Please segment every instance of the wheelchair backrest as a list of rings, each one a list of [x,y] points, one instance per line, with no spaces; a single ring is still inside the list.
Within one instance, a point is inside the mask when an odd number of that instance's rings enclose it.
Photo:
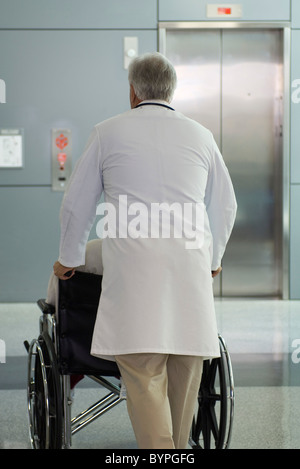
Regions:
[[[91,344],[93,333],[101,292],[102,276],[83,272],[76,272],[74,276],[67,280],[59,280],[58,319],[58,326],[59,366],[61,374],[78,374],[91,375],[96,374],[104,376],[119,376],[118,368],[115,362],[94,357],[90,355]]]

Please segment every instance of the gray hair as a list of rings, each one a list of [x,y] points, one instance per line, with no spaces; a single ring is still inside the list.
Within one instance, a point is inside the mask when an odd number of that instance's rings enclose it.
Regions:
[[[176,71],[173,66],[166,57],[159,53],[147,53],[132,60],[129,66],[128,75],[129,83],[133,86],[135,93],[140,100],[158,99],[171,102],[176,87],[177,81]]]

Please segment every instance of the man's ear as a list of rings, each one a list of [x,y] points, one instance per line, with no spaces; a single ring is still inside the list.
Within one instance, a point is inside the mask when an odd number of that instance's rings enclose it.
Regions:
[[[130,101],[131,107],[132,109],[140,103],[141,101],[136,95],[134,88],[132,84],[130,84]]]

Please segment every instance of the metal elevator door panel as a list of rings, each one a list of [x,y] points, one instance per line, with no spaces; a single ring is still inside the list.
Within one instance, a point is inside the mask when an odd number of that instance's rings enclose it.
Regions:
[[[282,140],[281,136],[283,84],[283,70],[282,63],[283,57],[281,32],[277,30],[223,31],[222,80],[222,151],[233,181],[237,196],[239,208],[236,225],[223,262],[222,295],[281,296],[281,291],[281,206],[281,182]]]
[[[281,30],[271,29],[180,29],[166,29],[164,48],[164,54],[174,63],[178,76],[178,86],[173,103],[177,110],[181,111],[210,129],[213,133],[229,169],[235,189],[238,203],[238,210],[236,223],[222,263],[223,267],[222,275],[214,283],[215,296],[231,296],[282,296],[282,290],[282,154],[283,40]]]
[[[221,108],[220,104],[221,94],[221,38],[219,30],[208,30],[204,31],[190,29],[192,30],[173,30],[167,31],[167,54],[176,69],[178,81],[174,102],[176,108],[193,119],[199,122],[213,132],[217,144],[220,145],[221,129]]]

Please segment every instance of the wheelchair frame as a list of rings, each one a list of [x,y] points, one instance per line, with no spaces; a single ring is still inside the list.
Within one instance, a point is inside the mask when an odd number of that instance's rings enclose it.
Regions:
[[[33,340],[28,348],[28,370],[27,393],[30,441],[33,449],[69,449],[72,445],[72,436],[94,421],[123,400],[120,396],[120,387],[102,376],[89,376],[93,381],[110,391],[102,399],[72,418],[71,413],[71,408],[73,400],[71,394],[71,375],[60,375],[54,346],[50,340],[49,328],[49,318],[44,316],[40,320],[40,337]],[[55,318],[51,317],[53,323],[50,327],[54,330],[55,337]],[[45,422],[43,427],[41,421]]]
[[[109,391],[104,397],[72,418],[71,411],[72,404],[71,387],[71,375],[75,365],[76,370],[76,355],[71,357],[61,356],[63,352],[61,333],[54,307],[48,304],[43,300],[39,300],[38,304],[43,314],[40,318],[40,333],[38,338],[33,340],[30,345],[27,341],[23,342],[28,352],[28,368],[27,391],[29,430],[31,445],[33,449],[67,449],[72,447],[72,436],[97,419],[124,400],[121,391],[120,375],[116,363],[98,359],[101,366],[92,373],[94,364],[78,370]],[[189,444],[194,449],[228,449],[230,443],[234,413],[234,384],[230,356],[223,338],[219,334],[220,352],[220,358],[204,361],[203,374],[198,396],[198,406],[192,424]],[[101,276],[77,272],[75,276],[66,282],[60,283],[60,290],[67,285],[69,293],[73,278],[78,277],[76,286],[78,290],[78,278],[89,285],[91,280],[96,281]],[[99,297],[95,297],[91,308],[95,318]],[[70,368],[67,364],[69,357],[75,364]],[[59,309],[66,306],[60,303]],[[68,350],[67,355],[75,351]],[[65,311],[68,316],[68,307]],[[85,296],[90,293],[85,291]]]

